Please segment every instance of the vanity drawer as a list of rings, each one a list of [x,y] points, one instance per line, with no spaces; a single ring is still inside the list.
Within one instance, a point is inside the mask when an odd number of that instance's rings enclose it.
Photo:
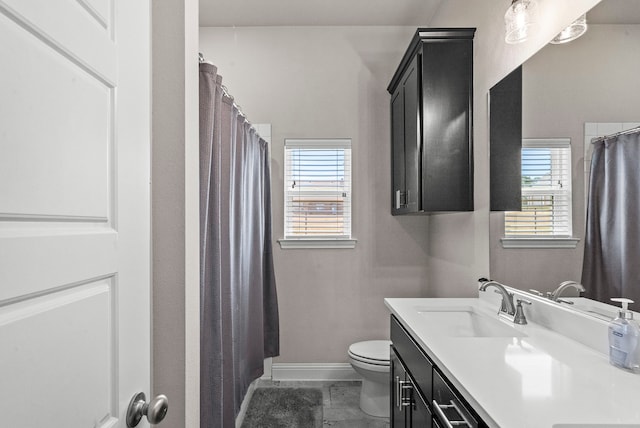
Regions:
[[[433,371],[433,396],[431,404],[434,417],[442,426],[458,426],[472,428],[479,428],[478,420],[475,415],[452,388],[445,381],[442,374],[437,369]]]
[[[417,387],[427,403],[432,403],[433,364],[409,335],[396,318],[392,314],[391,319],[391,340],[394,348],[402,361],[410,373]]]

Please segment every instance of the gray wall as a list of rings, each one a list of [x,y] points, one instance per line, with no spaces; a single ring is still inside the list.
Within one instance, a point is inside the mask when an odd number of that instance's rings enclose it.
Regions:
[[[388,337],[388,314],[383,305],[383,297],[448,297],[477,296],[476,279],[489,274],[489,252],[487,94],[489,88],[535,52],[572,20],[595,4],[598,0],[575,0],[570,4],[541,4],[540,29],[525,43],[514,47],[503,42],[503,18],[507,5],[501,0],[475,2],[449,0],[442,4],[434,21],[424,26],[478,26],[475,44],[474,114],[476,211],[472,213],[444,214],[425,217],[393,217],[389,214],[390,188],[389,96],[385,89],[415,29],[406,27],[266,27],[201,28],[200,48],[207,58],[218,66],[227,86],[252,122],[272,124],[273,200],[274,238],[282,238],[282,151],[284,137],[344,137],[353,138],[354,170],[354,235],[359,242],[355,250],[282,250],[276,245],[274,252],[280,304],[282,347],[278,362],[347,362],[346,349],[350,343],[359,340]]]
[[[640,79],[636,76],[640,66],[640,56],[633,54],[640,44],[640,25],[591,25],[587,33],[577,40],[566,45],[548,45],[526,63],[523,69],[523,138],[566,137],[571,139],[572,159],[573,225],[574,236],[581,239],[576,249],[503,249],[499,241],[504,232],[503,213],[491,214],[491,270],[492,278],[523,289],[553,290],[560,282],[567,280],[580,281],[581,274],[585,224],[584,122],[640,122]]]
[[[162,425],[172,427],[199,427],[199,285],[198,142],[198,49],[197,42],[198,0],[179,2],[168,0],[153,0],[152,5],[153,46],[152,51],[152,251],[153,255],[152,324],[152,396],[165,393],[169,400],[169,410]]]
[[[345,362],[348,344],[360,340],[388,337],[388,315],[383,304],[383,297],[431,296],[427,281],[428,217],[391,217],[390,212],[390,196],[389,95],[385,89],[415,29],[398,27],[274,27],[252,28],[202,28],[200,48],[208,59],[218,66],[224,83],[253,123],[272,123],[272,166],[274,238],[283,237],[283,144],[285,138],[351,138],[353,151],[353,236],[359,240],[355,249],[282,250],[275,244],[274,257],[281,317],[281,357],[277,362]]]

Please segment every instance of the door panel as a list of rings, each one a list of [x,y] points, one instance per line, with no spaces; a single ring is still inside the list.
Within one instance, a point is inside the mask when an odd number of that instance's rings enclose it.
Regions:
[[[420,99],[420,57],[418,54],[413,60],[403,76],[402,85],[404,89],[404,134],[406,189],[407,195],[407,212],[414,213],[421,209],[419,202],[420,198],[420,182],[421,170],[420,166],[421,160],[421,140],[422,142],[420,127],[421,120]]]
[[[390,424],[391,428],[404,428],[409,420],[405,409],[402,405],[402,399],[403,395],[402,388],[402,382],[407,381],[407,376],[406,371],[399,359],[394,349],[392,347],[390,358],[390,381],[391,385],[390,404],[391,408],[390,415]]]
[[[60,427],[67,426],[71,414],[78,426],[91,427],[97,422],[108,419],[113,407],[111,394],[114,359],[113,302],[112,277],[4,307],[0,316],[0,341],[4,348],[0,373],[3,383],[0,393],[0,402],[13,404],[2,411],[2,420],[17,421],[29,414],[28,421],[11,426],[23,426]],[[17,401],[16,397],[29,398]],[[77,387],[81,381],[82,388]]]
[[[400,84],[393,95],[391,103],[392,139],[392,214],[400,214],[406,212],[405,204],[406,187],[405,176],[405,158],[404,135],[404,92],[403,85]]]
[[[17,219],[48,218],[105,222],[108,218],[108,203],[112,202],[108,177],[111,171],[109,155],[113,150],[113,115],[113,89],[89,73],[66,55],[62,54],[24,28],[5,16],[0,15],[0,54],[6,64],[29,64],[29,58],[38,58],[38,66],[6,67],[3,71],[2,99],[12,99],[11,103],[0,103],[0,116],[6,118],[30,118],[35,122],[30,126],[21,120],[3,121],[2,139],[11,156],[0,156],[0,167],[3,179],[0,183],[0,213]]]
[[[417,387],[413,383],[412,395],[412,399],[413,407],[411,415],[411,426],[417,428],[432,428],[432,416],[430,411],[428,407],[418,391]]]
[[[3,62],[0,83],[0,312],[0,426],[27,428],[34,427],[125,427],[123,416],[130,398],[137,392],[150,392],[149,298],[150,288],[150,181],[149,1],[81,0],[0,0],[0,56]]]
[[[77,0],[79,4],[87,10],[87,12],[91,14],[100,26],[109,30],[112,19],[112,10],[113,4],[112,0]]]

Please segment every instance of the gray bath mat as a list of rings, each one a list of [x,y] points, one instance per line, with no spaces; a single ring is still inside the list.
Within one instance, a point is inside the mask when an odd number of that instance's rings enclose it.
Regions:
[[[322,390],[315,388],[257,388],[251,397],[244,420],[241,426],[243,428],[321,428],[323,423],[322,404]]]

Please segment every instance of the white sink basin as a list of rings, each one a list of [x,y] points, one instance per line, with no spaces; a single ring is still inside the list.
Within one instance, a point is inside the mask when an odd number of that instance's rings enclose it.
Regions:
[[[419,308],[418,312],[426,323],[433,326],[433,332],[444,336],[459,337],[522,337],[527,336],[498,318],[498,316],[492,317],[479,312],[475,308],[471,307],[445,308]]]

